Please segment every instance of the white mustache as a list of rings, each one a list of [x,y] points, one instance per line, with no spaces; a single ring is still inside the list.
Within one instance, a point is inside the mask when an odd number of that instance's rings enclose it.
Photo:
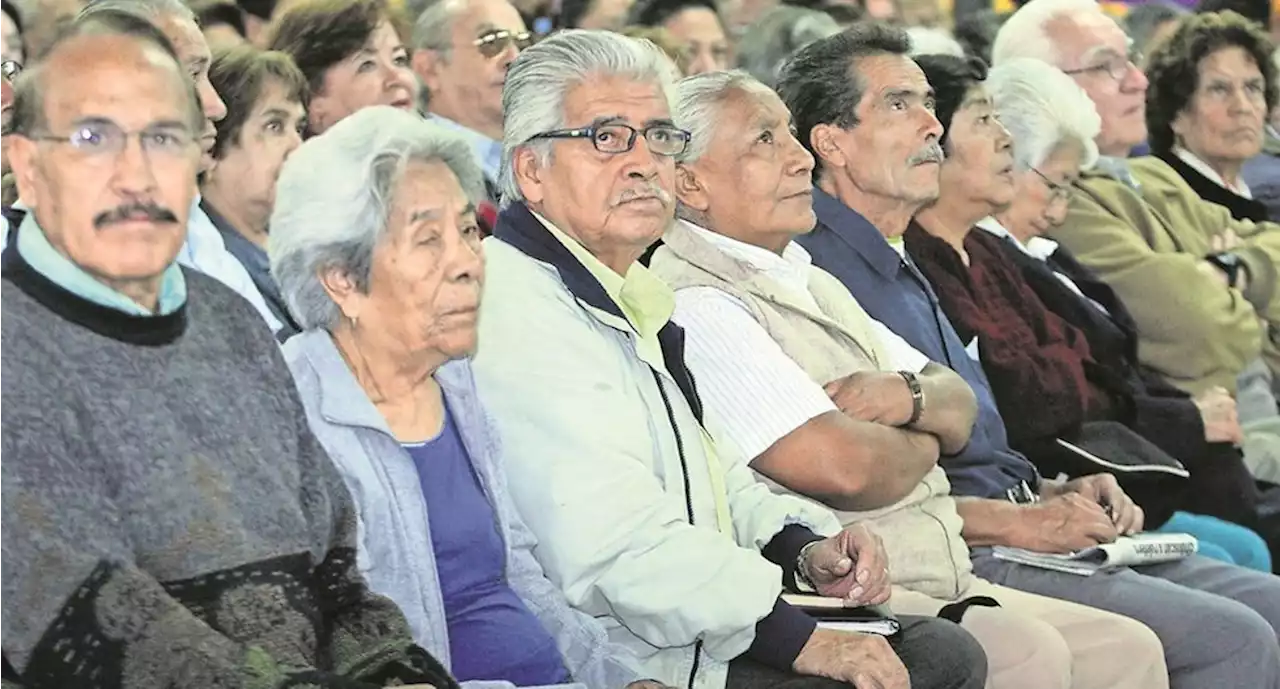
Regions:
[[[642,186],[629,188],[620,193],[611,203],[611,206],[617,206],[627,202],[651,198],[659,200],[665,206],[670,206],[672,201],[670,194],[658,186],[651,184],[646,184]]]
[[[936,142],[931,142],[920,151],[913,155],[908,161],[908,165],[916,165],[928,162],[942,163],[945,159],[945,154],[940,144]]]

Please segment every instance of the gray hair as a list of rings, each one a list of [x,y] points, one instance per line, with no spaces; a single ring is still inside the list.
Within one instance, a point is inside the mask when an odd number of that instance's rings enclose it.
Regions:
[[[1000,121],[1012,136],[1015,165],[1021,170],[1037,167],[1058,148],[1065,145],[1078,145],[1082,153],[1081,169],[1089,169],[1097,162],[1098,150],[1094,140],[1101,130],[1101,120],[1091,99],[1073,79],[1058,69],[1038,60],[1020,58],[1008,60],[990,71],[985,85],[993,100]]]
[[[573,29],[559,32],[521,52],[509,69],[503,91],[504,133],[501,179],[503,204],[523,201],[523,194],[515,177],[512,165],[516,152],[523,147],[533,147],[544,163],[550,160],[550,141],[530,142],[533,137],[544,132],[565,127],[564,100],[571,88],[597,77],[624,76],[639,82],[652,82],[664,94],[673,113],[675,109],[673,88],[676,78],[676,68],[669,58],[650,41],[633,39],[607,31]]]
[[[1032,58],[1060,67],[1061,56],[1054,41],[1049,37],[1046,27],[1052,21],[1061,17],[1079,14],[1104,14],[1096,0],[1033,0],[1018,10],[1005,22],[997,33],[992,49],[992,61],[995,66],[1007,60],[1017,58]]]
[[[93,0],[82,9],[79,15],[80,18],[90,17],[99,12],[117,12],[131,15],[154,23],[159,19],[171,17],[187,20],[198,25],[197,17],[193,10],[181,0]]]
[[[738,40],[737,65],[748,72],[762,83],[773,87],[783,64],[794,52],[815,41],[838,33],[842,28],[829,14],[817,10],[789,5],[781,5],[774,8],[748,27],[742,37]]]
[[[368,289],[373,251],[384,237],[395,190],[408,163],[440,161],[449,167],[473,203],[485,197],[482,175],[469,147],[460,135],[415,115],[386,106],[373,106],[349,115],[324,133],[310,139],[288,157],[278,180],[268,243],[271,272],[292,315],[303,329],[332,329],[342,316],[321,282],[321,274],[335,269],[347,275],[361,292]]]
[[[962,58],[966,56],[963,46],[956,40],[952,34],[942,28],[917,26],[905,28],[911,43],[911,49],[910,53],[912,57],[927,55],[948,55]]]
[[[1123,21],[1123,27],[1134,43],[1138,50],[1145,52],[1150,46],[1150,42],[1159,28],[1168,22],[1178,20],[1190,13],[1183,8],[1157,1],[1152,1],[1132,8],[1126,15]]]
[[[721,108],[725,100],[736,92],[760,95],[772,93],[770,88],[745,71],[744,70],[712,72],[686,77],[675,85],[675,119],[677,125],[691,133],[691,139],[685,151],[678,157],[678,163],[695,163],[704,155],[712,137]]]
[[[463,4],[460,0],[431,0],[422,5],[422,10],[414,20],[410,46],[412,50],[435,50],[447,56],[452,46],[451,36],[453,20]]]

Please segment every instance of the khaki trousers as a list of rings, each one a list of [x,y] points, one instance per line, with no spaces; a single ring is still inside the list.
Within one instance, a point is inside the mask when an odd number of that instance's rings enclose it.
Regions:
[[[1127,617],[1073,603],[1010,589],[975,577],[961,597],[988,596],[1002,604],[1000,608],[972,606],[963,615],[962,626],[976,638],[987,654],[990,666],[986,689],[1168,689],[1169,681],[1161,642],[1148,627]],[[895,586],[889,605],[896,614],[933,615],[950,603]]]

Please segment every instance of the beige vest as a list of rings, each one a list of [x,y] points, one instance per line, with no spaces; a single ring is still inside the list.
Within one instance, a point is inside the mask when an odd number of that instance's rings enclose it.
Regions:
[[[818,312],[790,295],[788,290],[753,267],[731,257],[678,222],[669,229],[651,263],[651,269],[677,291],[691,287],[713,287],[739,299],[783,350],[821,386],[861,370],[883,370],[888,359],[865,311],[837,279],[818,268],[810,267],[809,290],[820,308]],[[892,506],[868,512],[836,512],[842,523],[868,522],[883,539],[889,557],[894,584],[943,600],[957,600],[968,589],[972,570],[969,551],[961,535],[962,524],[943,469],[935,466],[909,495]],[[777,492],[792,494],[788,490],[761,476]]]

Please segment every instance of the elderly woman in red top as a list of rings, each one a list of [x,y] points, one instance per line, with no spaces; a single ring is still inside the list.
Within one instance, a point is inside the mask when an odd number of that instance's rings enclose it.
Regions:
[[[1251,527],[1257,524],[1256,490],[1236,448],[1230,442],[1207,442],[1202,431],[1190,435],[1186,429],[1203,428],[1194,400],[1166,386],[1151,386],[1132,362],[1109,351],[1092,349],[1088,335],[1045,305],[1014,262],[1007,240],[975,229],[981,220],[1006,208],[1035,184],[1066,188],[1064,181],[1041,179],[1042,172],[1024,155],[1014,156],[1012,137],[996,117],[996,109],[982,83],[987,74],[983,64],[946,56],[927,56],[917,59],[937,94],[937,116],[948,130],[942,141],[948,157],[941,170],[940,199],[917,215],[905,237],[907,250],[935,287],[942,308],[987,374],[1013,443],[1040,464],[1057,453],[1058,439],[1099,438],[1098,428],[1106,431],[1104,439],[1090,448],[1110,451],[1109,459],[1139,452],[1145,457],[1180,461],[1192,473],[1186,492],[1168,491],[1131,492],[1148,513],[1148,528],[1160,527],[1177,510],[1210,514]]]

